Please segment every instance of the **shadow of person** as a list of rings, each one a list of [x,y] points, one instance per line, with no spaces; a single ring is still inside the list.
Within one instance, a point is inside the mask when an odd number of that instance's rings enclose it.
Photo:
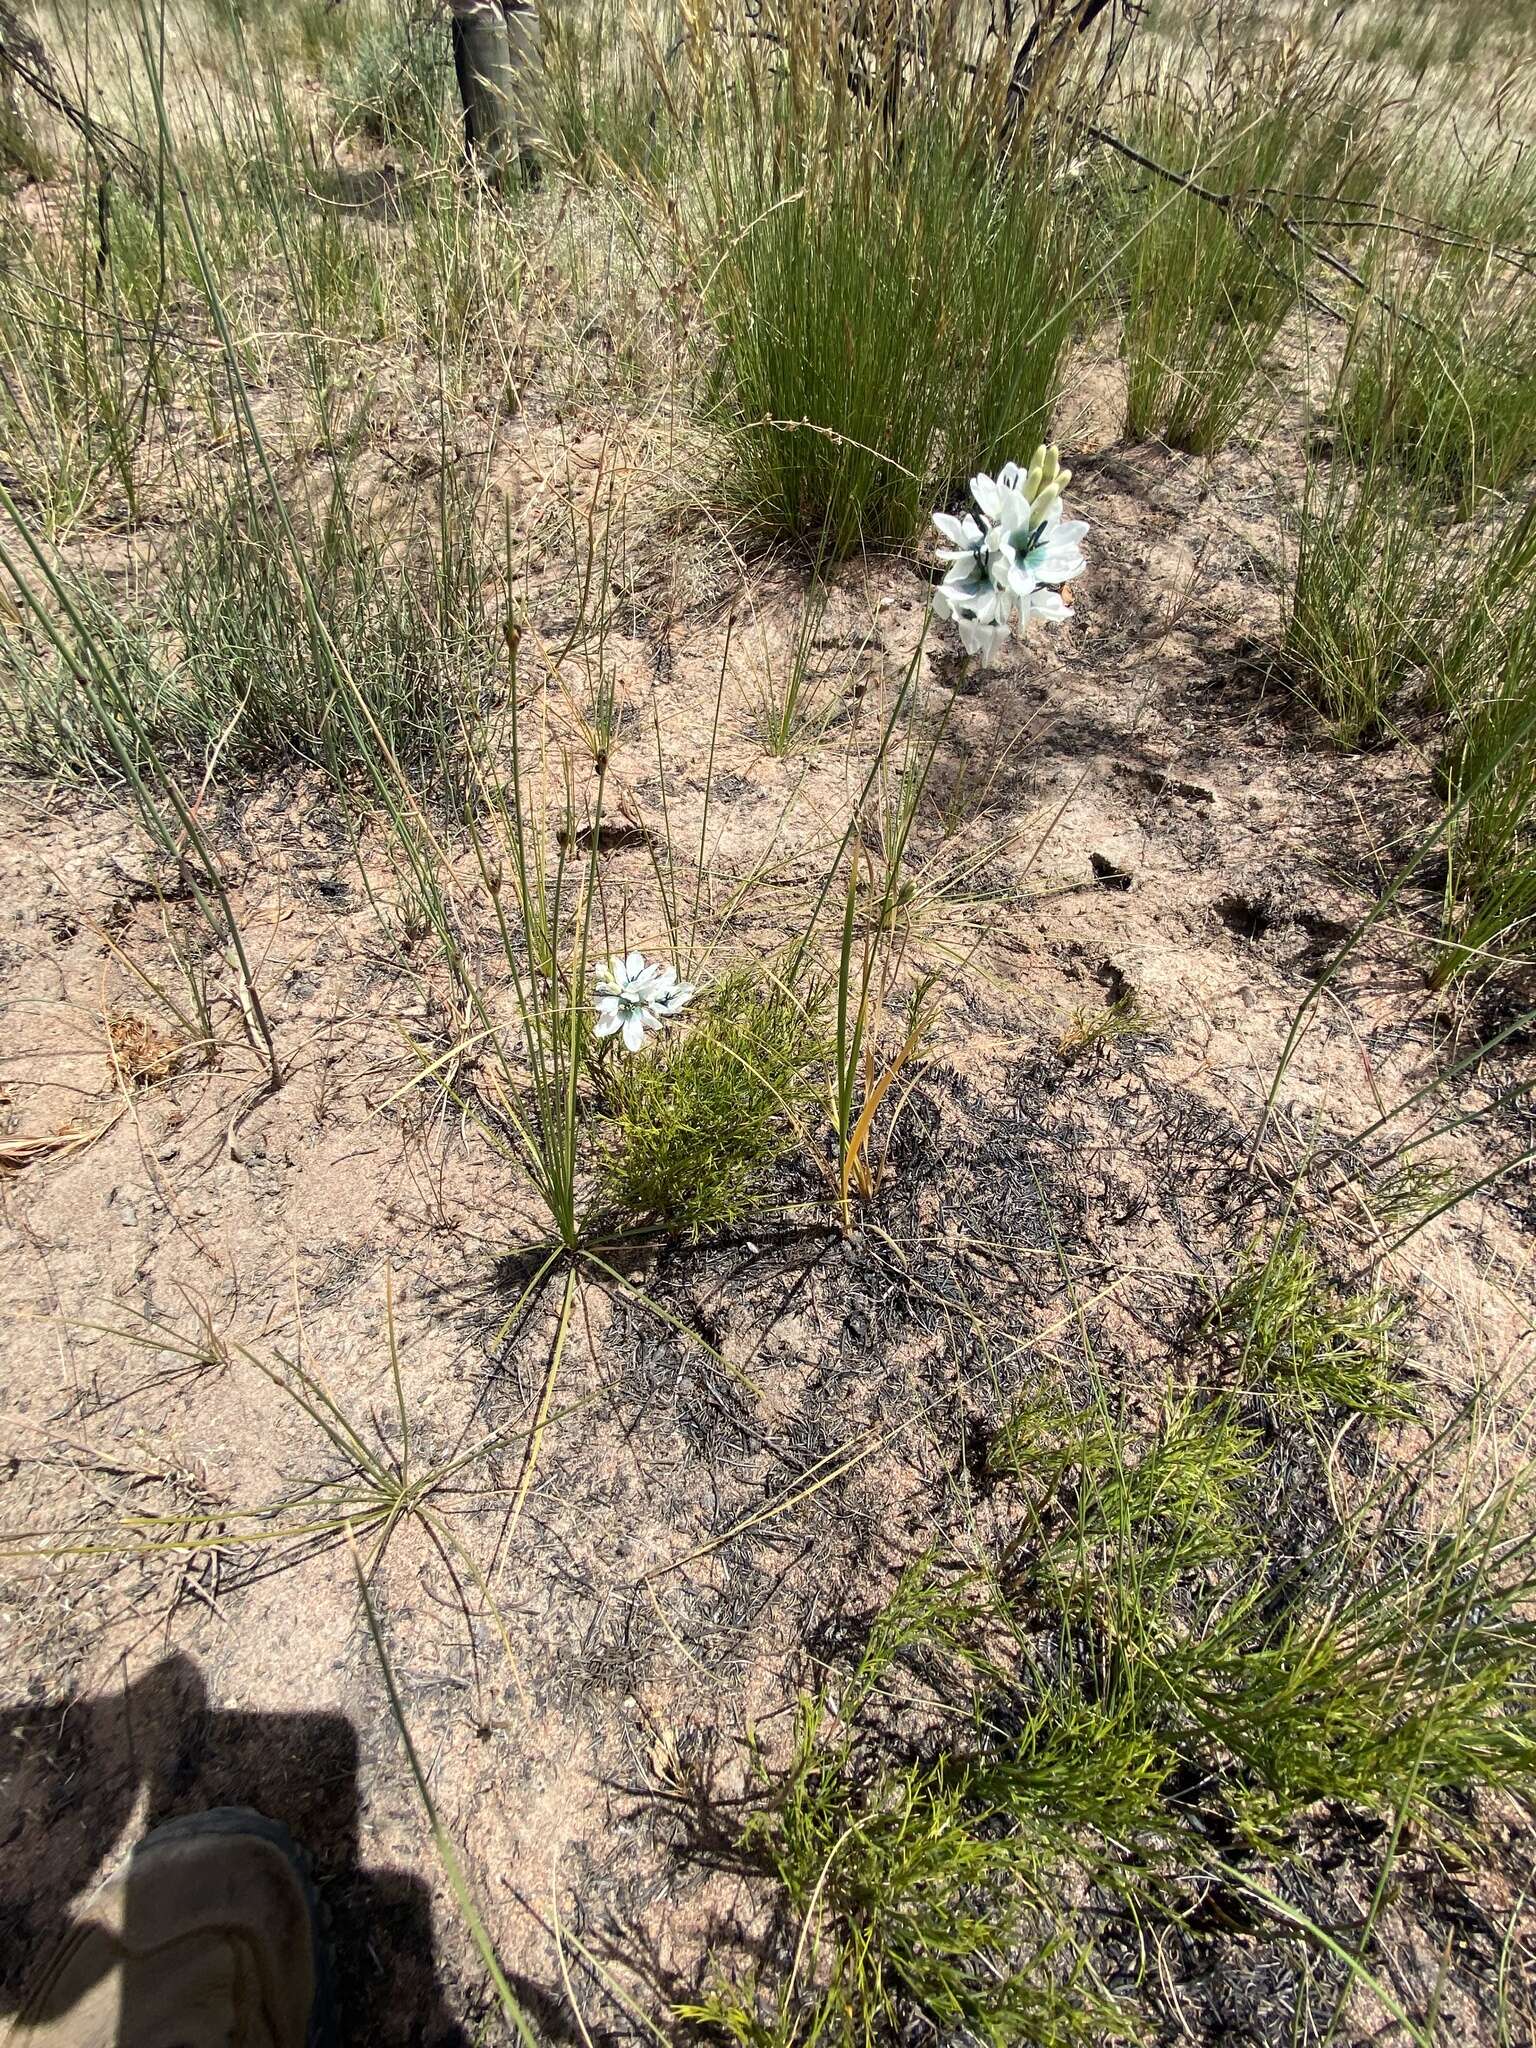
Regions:
[[[166,1821],[222,1807],[246,1807],[283,1824],[307,1855],[332,1956],[339,2041],[435,2048],[467,2038],[446,2007],[437,1973],[429,1888],[407,1871],[359,1867],[358,1737],[349,1719],[333,1713],[234,1713],[210,1705],[199,1669],[189,1657],[171,1655],[117,1692],[0,1709],[0,2015],[15,2012],[66,1933],[90,1917],[90,1895],[99,1878],[114,1874],[134,1841]],[[136,2038],[126,2011],[117,2029],[121,2040]],[[131,1920],[134,1877],[130,1872],[126,1913]]]

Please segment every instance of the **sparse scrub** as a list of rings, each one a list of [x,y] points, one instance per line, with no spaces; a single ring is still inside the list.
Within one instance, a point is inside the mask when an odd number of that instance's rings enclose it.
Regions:
[[[1452,815],[1446,897],[1445,940],[1435,972],[1442,981],[1491,964],[1530,956],[1531,921],[1536,915],[1536,607],[1531,607],[1505,646],[1507,665],[1488,691],[1451,717],[1444,773]]]
[[[1430,149],[1416,161],[1418,177],[1410,189],[1419,216],[1465,239],[1472,260],[1481,262],[1489,249],[1507,251],[1527,248],[1536,234],[1536,151],[1522,138],[1498,139],[1469,161],[1462,152]]]
[[[437,552],[437,534],[408,536],[391,546],[326,524],[317,536],[309,571],[325,624],[319,642],[278,522],[251,496],[240,494],[187,531],[155,593],[113,600],[97,581],[71,579],[68,599],[135,705],[133,734],[119,730],[115,701],[44,633],[22,630],[0,651],[0,712],[7,758],[30,772],[67,779],[118,781],[124,756],[143,744],[200,774],[240,775],[285,758],[314,761],[342,779],[358,773],[358,711],[363,710],[368,744],[381,741],[425,787],[463,778],[457,763],[463,732],[489,710],[491,624],[481,614],[477,568],[459,528],[447,554]],[[344,703],[330,678],[338,655],[350,678]]]
[[[0,83],[0,176],[36,182],[49,175],[53,167],[47,153],[37,141],[30,121],[10,83]]]
[[[942,718],[925,733],[916,719],[907,722],[904,747],[894,760],[888,757],[900,715],[912,693],[923,653],[920,642],[897,692],[873,767],[837,854],[823,881],[812,920],[793,958],[802,964],[819,915],[840,877],[845,877],[834,981],[832,1055],[829,1098],[834,1153],[828,1174],[844,1234],[853,1229],[855,1205],[869,1203],[880,1190],[894,1126],[912,1086],[937,1006],[935,971],[900,988],[917,900],[915,883],[907,868],[911,840],[943,729]]]
[[[147,633],[123,619],[121,607],[99,583],[79,576],[67,584],[69,604],[130,695],[138,713],[136,730],[125,730],[110,699],[92,687],[90,674],[19,606],[0,649],[0,757],[12,768],[62,782],[118,782],[124,758],[140,763],[142,746],[166,745],[182,725],[179,696]]]
[[[1524,2039],[1531,2011],[1524,1812],[1536,1795],[1536,1537],[1529,1472],[1529,1014],[1509,1000],[1536,961],[1536,535],[1504,367],[1524,362],[1531,181],[1514,19],[1467,24],[1473,0],[1372,0],[1371,16],[1126,6],[770,0],[725,15],[597,0],[546,12],[538,181],[464,140],[443,0],[27,0],[52,63],[0,192],[0,766],[9,780],[0,976],[0,1240],[6,1247],[3,1657],[25,1808],[6,1848],[23,1947],[64,1895],[56,1814],[93,1782],[132,1794],[119,1732],[182,1804],[288,1802],[320,1864],[358,2037],[639,2038],[770,2048],[1094,2048],[1111,2041]],[[464,1926],[429,1925],[426,1853],[392,1826],[412,1780]],[[544,1828],[481,1830],[486,1798],[537,1766]],[[315,1684],[269,1757],[244,1703],[289,1696],[295,1650]],[[1310,700],[1354,759],[1276,711],[1276,680]],[[145,1646],[185,1668],[138,1714]],[[1117,445],[1119,325],[1139,446]],[[1385,51],[1372,75],[1335,54],[1370,27]]]
[[[78,706],[110,753],[111,762],[156,853],[174,863],[195,908],[212,955],[231,975],[245,1028],[254,1047],[265,1057],[270,1085],[276,1089],[282,1077],[278,1054],[239,920],[221,870],[198,817],[198,796],[190,795],[179,773],[162,755],[135,690],[135,673],[120,661],[115,635],[100,615],[83,612],[37,537],[27,529],[8,490],[0,481],[0,509],[11,530],[19,532],[28,557],[25,572],[0,531],[0,558],[17,614],[57,656],[63,672],[78,686]],[[202,962],[177,951],[177,968],[185,967],[193,1005],[204,1025],[203,1038],[212,1042]]]
[[[152,256],[143,239],[147,215],[130,200],[122,209],[122,234],[101,265],[101,225],[84,194],[66,200],[62,218],[11,238],[0,268],[0,430],[15,487],[50,535],[60,535],[116,495],[116,515],[132,525],[138,518],[145,437],[176,386],[168,351],[158,346],[152,324],[158,305]]]
[[[782,678],[770,653],[764,653],[764,673],[754,680],[752,709],[755,727],[768,753],[781,757],[812,743],[836,707],[836,700],[829,701],[815,659],[817,643],[824,625],[830,598],[830,588],[820,576],[814,574],[802,601]]]

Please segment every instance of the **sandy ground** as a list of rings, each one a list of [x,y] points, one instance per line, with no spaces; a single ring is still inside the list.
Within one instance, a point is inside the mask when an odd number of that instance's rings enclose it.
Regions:
[[[971,677],[937,631],[923,656],[922,716],[945,719],[918,841],[911,963],[950,969],[929,1065],[899,1124],[873,1230],[849,1246],[817,1221],[645,1254],[616,1282],[583,1281],[532,1485],[512,1510],[552,1345],[558,1286],[517,1305],[539,1216],[516,1169],[413,1075],[451,1026],[440,978],[387,943],[319,779],[291,773],[232,805],[216,827],[286,1070],[271,1094],[222,983],[216,1057],[123,1086],[108,1055],[132,1016],[164,1033],[166,1013],[124,963],[164,970],[169,932],[202,943],[120,809],[13,786],[4,797],[0,1076],[11,1134],[90,1136],[0,1177],[4,1523],[13,1556],[2,1609],[4,1992],[148,1821],[232,1798],[281,1815],[310,1846],[342,1951],[346,2039],[431,2042],[479,2029],[488,1994],[425,1828],[344,1543],[270,1531],[320,1522],[343,1461],[282,1377],[300,1360],[362,1436],[398,1450],[386,1302],[391,1306],[417,1470],[472,1452],[434,1499],[459,1549],[438,1550],[407,1521],[372,1568],[373,1598],[419,1756],[522,1997],[555,2038],[571,2038],[554,1935],[557,1917],[644,1996],[696,1986],[704,1937],[738,1968],[762,1928],[728,1846],[747,1781],[749,1728],[773,1751],[796,1693],[857,1629],[903,1562],[978,1509],[972,1449],[1016,1392],[1091,1336],[1102,1368],[1149,1400],[1233,1256],[1295,1180],[1344,1273],[1389,1235],[1329,1161],[1334,1147],[1486,1035],[1509,991],[1458,1004],[1432,997],[1422,971],[1436,878],[1409,887],[1317,1003],[1258,1151],[1256,1125],[1297,1005],[1430,815],[1428,776],[1411,738],[1372,756],[1337,755],[1268,669],[1284,568],[1270,456],[1237,449],[1214,465],[1116,443],[1113,367],[1068,388],[1075,506],[1094,526],[1073,622]],[[797,571],[763,563],[738,587],[706,842],[707,975],[779,944],[835,840],[925,610],[926,571],[882,561],[843,570],[814,649],[825,726],[815,744],[775,760],[753,734],[753,695],[792,637],[803,587]],[[1513,1174],[1416,1235],[1388,1268],[1410,1299],[1404,1344],[1423,1404],[1402,1448],[1478,1386],[1498,1390],[1514,1434],[1531,1339],[1530,1176]],[[614,653],[627,710],[612,794],[622,815],[659,834],[658,725],[675,844],[697,847],[727,607],[659,579]],[[660,939],[649,856],[633,843],[602,859],[612,932],[651,947]],[[1529,1148],[1530,1124],[1503,1110],[1431,1148],[1465,1182]],[[1520,1037],[1461,1085],[1460,1107],[1485,1106],[1529,1069]],[[1061,1039],[1130,996],[1135,1031],[1064,1058]],[[198,1548],[134,1556],[123,1519],[145,1540],[172,1528]],[[512,446],[496,471],[517,507],[526,469]],[[819,1186],[808,1167],[788,1190],[809,1215]],[[1221,2001],[1208,1987],[1194,2001],[1213,2039]],[[723,911],[772,848],[746,903]]]

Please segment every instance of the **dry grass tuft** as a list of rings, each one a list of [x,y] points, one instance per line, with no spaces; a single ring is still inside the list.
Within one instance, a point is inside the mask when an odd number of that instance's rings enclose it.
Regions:
[[[135,1089],[145,1089],[169,1078],[178,1070],[188,1049],[183,1040],[135,1012],[114,1009],[107,1016],[108,1059],[113,1079]]]

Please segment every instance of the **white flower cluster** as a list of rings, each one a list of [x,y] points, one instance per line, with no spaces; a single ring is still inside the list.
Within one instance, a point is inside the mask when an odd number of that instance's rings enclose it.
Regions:
[[[621,1034],[624,1046],[631,1052],[641,1050],[647,1031],[656,1030],[679,1014],[695,993],[693,986],[679,979],[676,967],[660,962],[650,962],[638,951],[615,955],[599,963],[595,971],[597,1020],[593,1035],[600,1040]]]
[[[1016,626],[1021,638],[1032,616],[1059,622],[1071,613],[1058,587],[1085,569],[1080,543],[1088,528],[1086,522],[1064,518],[1063,494],[1072,474],[1061,466],[1058,448],[1041,445],[1025,471],[1010,462],[994,478],[982,473],[971,480],[971,492],[982,518],[935,514],[934,523],[949,545],[939,551],[950,566],[932,601],[935,615],[955,622],[965,650],[987,661],[995,656]]]

